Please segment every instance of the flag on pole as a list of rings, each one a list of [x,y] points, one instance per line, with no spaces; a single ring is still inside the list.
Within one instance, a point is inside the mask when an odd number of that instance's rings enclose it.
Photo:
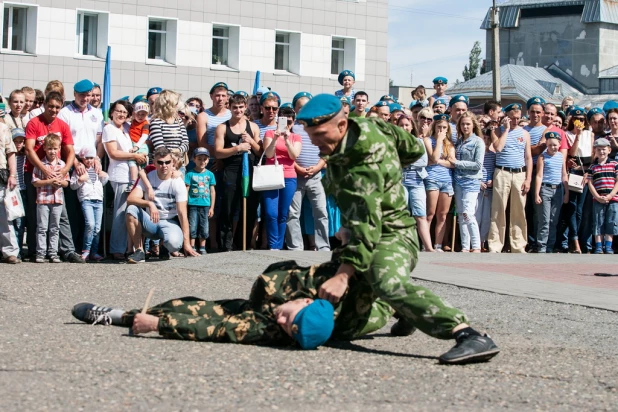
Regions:
[[[109,120],[109,110],[111,103],[111,46],[108,46],[107,50],[105,66],[103,87],[102,106],[104,119],[107,123]]]
[[[249,160],[248,153],[244,151],[243,155],[242,168],[242,178],[241,182],[242,188],[242,194],[245,199],[249,196],[250,173],[249,170]]]
[[[260,81],[261,75],[260,71],[257,71],[256,74],[253,91],[253,95],[255,95],[256,94],[258,89],[260,86]]]

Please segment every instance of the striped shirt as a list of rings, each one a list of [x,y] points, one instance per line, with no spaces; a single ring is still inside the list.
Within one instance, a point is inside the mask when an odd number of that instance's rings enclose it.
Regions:
[[[451,134],[451,140],[454,146],[456,144],[458,137],[457,127],[455,123],[450,123],[452,136]]]
[[[618,162],[612,161],[607,161],[603,165],[596,162],[590,167],[590,170],[588,176],[588,181],[592,181],[593,185],[600,196],[608,195],[613,189],[616,183],[616,179],[618,179]],[[613,196],[610,202],[618,202],[618,194]],[[598,200],[594,199],[595,203]]]
[[[55,187],[51,184],[36,188],[37,193],[36,204],[64,204],[64,196],[63,187]],[[41,160],[43,165],[55,172],[60,171],[65,166],[65,162],[59,159],[58,158],[55,165],[49,162],[46,157]],[[42,171],[35,167],[33,172],[32,181],[47,180]],[[69,181],[69,175],[67,172],[63,179]]]
[[[20,191],[21,190],[25,190],[26,188],[25,182],[24,179],[24,167],[26,160],[26,155],[24,154],[19,154],[19,152],[16,156],[17,172],[17,179]]]
[[[207,144],[211,146],[215,146],[215,133],[216,127],[232,118],[231,111],[227,109],[219,115],[217,115],[208,109],[205,111],[208,117],[206,134],[207,138]]]
[[[263,125],[261,124],[260,120],[257,120],[253,122],[259,127],[260,135],[260,139],[263,140],[264,138],[265,133],[268,131],[273,130],[273,131],[277,129],[277,125],[275,121],[275,124],[271,126]]]
[[[319,162],[320,156],[318,147],[312,144],[310,139],[307,133],[304,129],[303,125],[295,123],[292,128],[292,133],[300,136],[302,140],[302,149],[299,155],[296,159],[296,163],[300,166],[306,168],[311,166],[315,166]]]
[[[497,166],[513,168],[521,168],[525,166],[525,152],[526,142],[524,136],[524,129],[520,127],[509,131],[508,134],[505,146],[501,152],[496,153],[496,164]]]
[[[524,129],[529,133],[530,137],[530,145],[533,146],[538,144],[543,136],[544,131],[546,130],[546,126],[543,125],[534,127],[529,126],[525,126]],[[533,165],[536,165],[539,155],[533,155],[532,157],[533,161]]]
[[[552,156],[547,153],[545,150],[541,155],[543,158],[543,173],[542,182],[547,184],[556,185],[560,184],[562,180],[563,156],[561,152],[557,152]]]
[[[434,100],[439,100],[443,102],[447,107],[448,108],[451,98],[451,97],[447,95],[439,96],[436,94],[435,94],[431,96]]]
[[[160,147],[165,147],[169,149],[179,149],[182,154],[186,153],[189,147],[189,143],[186,128],[179,119],[170,124],[158,118],[153,118],[150,123],[150,131],[149,138],[153,145],[154,150]]]
[[[426,169],[427,175],[426,179],[437,182],[452,182],[452,169],[443,166],[438,164],[427,165]],[[434,137],[430,137],[433,149],[436,145],[436,141]]]
[[[335,96],[340,98],[346,96],[344,97],[349,97],[352,101],[354,98],[356,93],[356,89],[352,89],[350,95],[348,96],[345,95],[342,89],[335,91]]]
[[[489,180],[493,180],[493,176],[495,168],[496,157],[496,153],[491,151],[486,151],[483,163],[482,170],[483,176],[481,180],[483,183],[487,183]]]
[[[413,187],[420,187],[424,186],[423,179],[427,174],[425,168],[428,164],[428,156],[426,150],[421,157],[416,161],[403,169],[403,177],[402,182],[404,186]],[[422,146],[423,141],[421,138],[417,138],[417,139]]]

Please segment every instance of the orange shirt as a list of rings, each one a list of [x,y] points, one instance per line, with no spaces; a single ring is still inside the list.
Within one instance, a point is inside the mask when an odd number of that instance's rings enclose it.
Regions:
[[[129,131],[130,138],[133,143],[137,143],[145,133],[147,136],[149,133],[149,123],[146,118],[143,122],[139,123],[133,119],[130,126]]]

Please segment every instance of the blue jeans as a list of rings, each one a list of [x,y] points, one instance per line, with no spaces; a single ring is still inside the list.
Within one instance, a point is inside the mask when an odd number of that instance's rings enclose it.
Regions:
[[[209,235],[209,222],[208,217],[210,206],[188,206],[188,218],[190,230],[190,238],[195,239],[199,238],[204,240],[208,239]]]
[[[149,214],[144,210],[134,205],[129,205],[126,210],[126,214],[130,215],[136,218],[141,225],[143,235],[151,239],[162,239],[166,248],[171,252],[175,252],[179,250],[183,247],[184,239],[182,230],[178,222],[177,218],[165,220],[161,218],[158,223],[153,223],[150,218]]]
[[[85,227],[84,231],[82,253],[90,253],[94,254],[98,253],[100,234],[103,211],[103,200],[83,200],[81,206],[85,221]]]
[[[455,183],[454,187],[457,215],[460,231],[462,251],[477,250],[481,250],[481,244],[479,228],[476,218],[476,207],[479,192],[467,191]]]
[[[19,252],[18,258],[22,258],[22,249],[24,238],[25,231],[27,226],[27,215],[20,218],[13,220],[12,223],[17,241]],[[23,189],[25,190],[20,190],[20,193],[24,207],[24,210],[26,210],[28,202],[27,195],[27,190]]]
[[[297,178],[285,178],[285,187],[278,190],[263,191],[263,195],[266,220],[266,225],[269,249],[282,249],[284,242],[289,211],[291,203],[297,187]]]
[[[588,185],[585,185],[581,194],[573,191],[569,191],[569,203],[568,207],[569,213],[569,240],[579,240],[581,237],[580,245],[583,252],[592,251],[592,217],[593,213],[592,206],[592,196],[589,192]]]

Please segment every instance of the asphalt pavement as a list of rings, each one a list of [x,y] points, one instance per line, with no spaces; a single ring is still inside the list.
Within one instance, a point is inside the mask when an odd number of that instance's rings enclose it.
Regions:
[[[436,358],[454,343],[433,339],[418,332],[406,338],[389,336],[389,327],[354,342],[335,342],[316,351],[164,340],[153,334],[143,337],[129,337],[125,328],[84,325],[74,320],[69,310],[76,302],[87,301],[129,309],[142,306],[150,287],[155,287],[153,303],[188,295],[217,299],[248,296],[254,278],[271,262],[291,257],[304,264],[318,261],[327,255],[311,253],[237,252],[133,265],[108,263],[83,265],[69,264],[42,264],[0,265],[0,410],[184,410],[266,410],[323,411],[424,410],[618,410],[618,394],[616,340],[618,333],[618,312],[569,303],[568,292],[563,302],[544,300],[542,294],[530,298],[503,290],[497,291],[463,284],[468,277],[472,283],[483,283],[472,275],[482,271],[506,276],[498,284],[513,276],[522,290],[526,284],[563,286],[562,279],[534,279],[534,264],[543,268],[538,275],[574,271],[573,266],[597,264],[584,256],[555,261],[544,256],[527,255],[514,263],[489,259],[510,259],[509,255],[475,257],[458,254],[422,254],[417,274],[437,281],[416,280],[467,313],[476,328],[488,332],[503,351],[489,363],[450,367],[439,365]],[[588,295],[596,290],[614,290],[618,278],[607,278],[610,283],[578,285],[579,280],[569,278],[568,285],[581,288]],[[445,277],[459,274],[459,285],[452,285]],[[607,259],[607,267],[616,268],[615,262]]]

